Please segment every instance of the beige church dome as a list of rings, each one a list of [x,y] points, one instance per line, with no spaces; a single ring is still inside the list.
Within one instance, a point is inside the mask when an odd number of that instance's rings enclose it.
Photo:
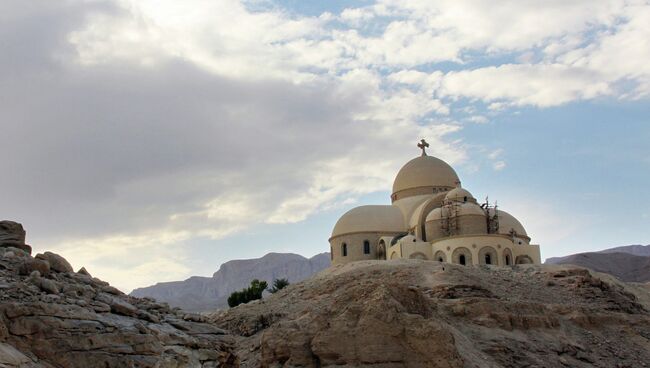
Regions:
[[[450,191],[449,191],[445,197],[445,201],[464,202],[471,202],[475,203],[477,202],[470,192],[462,188],[458,187]]]
[[[497,210],[498,216],[499,228],[498,233],[500,234],[509,235],[512,230],[518,235],[521,236],[528,237],[528,236],[523,226],[515,217],[510,214],[506,212],[501,210]],[[491,209],[490,213],[491,215],[494,213]]]
[[[388,205],[367,205],[354,208],[345,213],[337,222],[334,227],[331,237],[352,233],[365,232],[397,233],[406,231],[402,212],[397,207]]]
[[[478,205],[474,203],[463,203],[457,206],[446,205],[440,208],[436,208],[428,214],[426,218],[426,222],[438,220],[442,219],[443,217],[466,216],[470,215],[479,216],[485,216],[485,213],[482,208]]]
[[[413,159],[408,162],[401,168],[396,177],[393,184],[393,194],[409,189],[422,188],[455,188],[460,182],[458,176],[452,167],[440,159],[430,156],[424,155]]]

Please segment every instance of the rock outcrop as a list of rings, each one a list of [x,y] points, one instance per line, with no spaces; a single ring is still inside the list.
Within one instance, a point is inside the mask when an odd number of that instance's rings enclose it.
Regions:
[[[228,297],[233,291],[241,289],[249,285],[252,279],[266,280],[270,284],[274,279],[286,278],[292,283],[303,280],[324,269],[330,265],[330,258],[329,253],[323,253],[308,259],[297,254],[277,253],[270,253],[258,259],[235,260],[224,263],[212,277],[192,277],[183,281],[159,283],[155,285],[133,290],[131,295],[138,297],[150,297],[162,302],[166,302],[172,306],[195,312],[208,311],[226,307]]]
[[[31,246],[25,244],[26,237],[26,233],[21,224],[16,222],[4,220],[0,222],[0,247],[12,247],[20,249],[31,255],[32,250]]]
[[[208,315],[214,324],[237,335],[237,354],[243,367],[560,367],[650,367],[650,295],[643,285],[629,286],[610,276],[571,266],[467,267],[428,261],[400,260],[387,262],[365,261],[333,267],[306,281],[292,285],[265,299]]]
[[[128,296],[103,281],[92,277],[86,272],[74,273],[69,263],[61,256],[48,252],[32,257],[22,249],[3,246],[0,250],[0,367],[66,368],[113,367],[238,367],[237,358],[232,353],[234,340],[223,330],[205,322],[203,317],[186,313],[150,299],[142,299]]]

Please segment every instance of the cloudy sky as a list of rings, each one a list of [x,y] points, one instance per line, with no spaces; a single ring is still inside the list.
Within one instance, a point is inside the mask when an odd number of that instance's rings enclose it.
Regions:
[[[222,262],[235,258],[257,257],[271,251],[312,255],[329,250],[327,239],[335,220],[350,207],[368,203],[387,204],[393,178],[400,166],[419,152],[415,144],[424,136],[431,144],[430,152],[455,166],[464,184],[477,198],[488,197],[522,220],[534,242],[541,244],[543,258],[628,244],[650,244],[650,6],[647,1],[565,0],[534,1],[444,0],[311,1],[303,0],[95,0],[2,0],[0,12],[0,218],[23,222],[35,251],[52,250],[125,290],[158,282],[212,274]]]

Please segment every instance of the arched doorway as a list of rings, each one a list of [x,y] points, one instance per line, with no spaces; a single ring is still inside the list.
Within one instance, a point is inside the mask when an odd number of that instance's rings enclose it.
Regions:
[[[509,266],[513,265],[513,258],[511,250],[509,248],[505,248],[503,251],[503,263],[505,266]]]
[[[446,254],[442,251],[437,251],[435,254],[433,259],[436,261],[441,262],[446,262]]]
[[[473,264],[472,260],[472,256],[470,251],[468,248],[462,247],[458,247],[460,248],[457,248],[453,251],[451,259],[452,259],[452,263],[465,265],[469,265]]]
[[[492,265],[498,265],[498,257],[496,249],[490,246],[486,246],[486,247],[481,248],[479,252],[479,264]]]
[[[379,260],[385,260],[386,258],[386,245],[384,239],[380,240],[377,250],[376,258]]]

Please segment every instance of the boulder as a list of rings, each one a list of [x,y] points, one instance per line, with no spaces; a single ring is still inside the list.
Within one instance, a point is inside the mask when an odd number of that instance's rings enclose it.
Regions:
[[[45,260],[49,262],[51,270],[58,272],[73,272],[73,268],[67,260],[61,256],[55,253],[51,252],[46,252],[42,254],[37,254],[35,258]]]
[[[4,220],[5,221],[0,221],[0,247],[12,247],[20,249],[30,254],[32,250],[30,245],[25,244],[26,233],[21,224],[16,222]]]
[[[72,368],[103,367],[177,368],[186,367],[238,367],[237,357],[232,354],[234,339],[212,325],[196,322],[178,321],[178,316],[168,308],[150,301],[127,296],[105,282],[81,273],[74,273],[63,258],[48,251],[33,258],[17,248],[2,248],[7,251],[0,260],[0,368],[46,368],[61,367]],[[6,257],[7,252],[14,253],[14,257]]]
[[[25,244],[26,233],[21,224],[16,222],[4,220],[5,221],[0,221],[0,246],[13,246],[13,244]]]
[[[31,258],[24,261],[19,268],[19,275],[30,275],[34,271],[39,271],[40,275],[47,276],[50,272],[50,266],[49,262],[41,259]]]

